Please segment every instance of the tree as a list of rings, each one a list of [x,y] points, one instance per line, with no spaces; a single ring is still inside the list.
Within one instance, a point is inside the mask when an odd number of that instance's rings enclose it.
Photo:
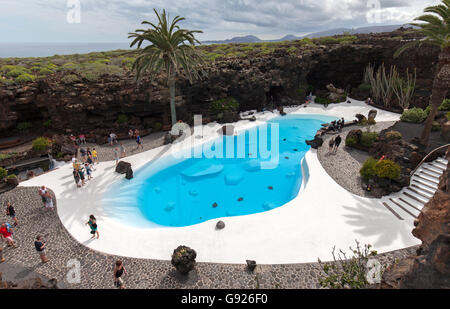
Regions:
[[[157,73],[164,69],[167,76],[167,81],[170,92],[170,102],[172,125],[176,124],[175,89],[175,81],[176,75],[182,73],[187,76],[190,82],[198,78],[204,73],[200,66],[203,62],[202,56],[195,48],[195,43],[201,44],[195,37],[195,33],[201,33],[203,31],[182,29],[177,24],[186,19],[178,16],[177,16],[170,22],[165,10],[161,14],[154,10],[158,20],[157,25],[144,20],[141,24],[150,25],[150,29],[138,29],[133,33],[129,33],[129,38],[134,38],[130,46],[131,47],[137,44],[139,50],[138,55],[133,65],[133,70],[136,70],[136,80],[140,81],[145,72]],[[142,44],[147,42],[151,44],[141,49]]]
[[[412,23],[411,25],[419,27],[419,31],[424,35],[424,39],[412,41],[406,44],[395,53],[394,57],[397,57],[407,49],[416,46],[420,47],[424,44],[429,44],[439,46],[441,50],[439,56],[439,60],[433,82],[432,94],[430,100],[430,104],[432,108],[425,123],[419,143],[425,146],[428,144],[433,122],[437,112],[438,108],[442,103],[445,98],[450,87],[450,0],[442,0],[442,4],[428,7],[424,9],[424,13],[430,13],[415,18],[415,20],[424,22],[422,23]]]

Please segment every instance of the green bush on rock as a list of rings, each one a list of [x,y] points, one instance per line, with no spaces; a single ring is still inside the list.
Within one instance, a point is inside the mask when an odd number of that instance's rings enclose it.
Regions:
[[[427,117],[427,112],[420,108],[411,108],[413,109],[405,110],[403,113],[401,117],[401,120],[405,122],[414,123],[422,123]]]
[[[349,147],[354,147],[357,143],[357,138],[354,136],[348,136],[345,141],[346,146]]]
[[[375,172],[377,177],[382,178],[387,178],[392,180],[396,180],[400,178],[400,174],[401,170],[400,166],[394,162],[390,160],[382,160],[378,162],[377,162],[375,166]]]
[[[124,114],[120,114],[122,115],[119,115],[117,121],[115,121],[119,124],[123,124],[128,122],[128,116]]]
[[[400,132],[396,131],[388,131],[385,136],[386,136],[386,139],[390,141],[400,139],[402,139],[402,134]]]
[[[361,169],[360,170],[360,174],[362,178],[367,179],[373,178],[376,174],[375,169],[376,163],[377,165],[377,160],[373,158],[369,157],[364,163]]]
[[[440,104],[439,111],[450,111],[450,99],[445,99],[441,105]]]
[[[7,176],[8,172],[5,168],[0,167],[0,180],[2,180]]]
[[[378,133],[374,132],[363,132],[361,136],[360,144],[366,147],[371,147],[378,137]]]
[[[32,146],[33,150],[41,152],[47,150],[51,145],[51,143],[47,138],[43,137],[39,137],[34,140],[33,139]]]
[[[215,114],[219,113],[230,112],[234,112],[239,110],[239,103],[232,97],[227,97],[229,98],[220,99],[212,102],[210,108],[211,112],[215,113]]]

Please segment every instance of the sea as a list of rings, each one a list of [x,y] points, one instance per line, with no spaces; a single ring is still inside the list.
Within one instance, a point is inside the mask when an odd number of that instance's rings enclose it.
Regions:
[[[29,57],[45,57],[57,55],[83,54],[93,52],[108,51],[120,49],[126,50],[130,49],[130,42],[104,43],[0,43],[0,58],[5,58],[16,57],[20,58]]]

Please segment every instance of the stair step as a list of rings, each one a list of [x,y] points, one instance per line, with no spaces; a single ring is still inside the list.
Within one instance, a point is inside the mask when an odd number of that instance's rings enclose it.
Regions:
[[[438,158],[434,161],[445,165],[449,164],[447,163],[449,162],[445,159],[441,158]]]
[[[419,202],[420,203],[424,205],[425,203],[426,205],[426,202],[409,193],[407,192],[403,192],[404,195],[414,200]]]
[[[400,197],[399,200],[411,207],[418,211],[420,211],[420,209],[419,209],[415,206],[406,200]]]
[[[414,218],[418,218],[417,217],[416,215],[412,213],[401,205],[401,204],[391,198],[389,200],[400,208],[404,211],[410,215]]]
[[[420,191],[410,187],[408,187],[407,190],[409,190],[424,198],[428,199],[427,200],[432,198],[432,194],[431,196],[426,195],[424,192],[420,192]]]
[[[431,174],[424,171],[420,171],[420,173],[435,179],[439,179],[439,176],[437,176],[437,177]]]
[[[431,163],[429,163],[430,165],[437,169],[442,170],[440,171],[444,171],[447,169],[445,168],[441,165],[437,164],[434,162]]]
[[[385,202],[381,203],[390,211],[400,220],[405,220],[396,212]]]
[[[419,179],[413,179],[412,181],[420,184],[421,185],[426,187],[432,190],[436,191],[437,189],[437,187],[434,187],[429,184],[425,183],[425,181],[417,180]]]
[[[438,181],[432,180],[428,178],[422,176],[418,174],[417,174],[414,176],[425,180],[435,184],[438,185],[439,183]]]
[[[430,172],[436,174],[436,177],[439,177],[443,174],[438,172],[438,171],[433,170],[430,168],[426,167],[422,167],[422,169],[428,171],[426,172]]]
[[[418,185],[414,184],[413,184],[410,186],[418,189],[419,189],[432,195],[436,194],[435,193],[435,191],[432,191],[427,188],[424,188]]]

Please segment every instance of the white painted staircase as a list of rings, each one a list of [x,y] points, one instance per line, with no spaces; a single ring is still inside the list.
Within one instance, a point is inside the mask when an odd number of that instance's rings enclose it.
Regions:
[[[432,198],[437,190],[439,179],[447,167],[448,161],[443,158],[439,158],[432,162],[422,164],[416,171],[411,178],[410,186],[404,188],[399,192],[388,195],[381,198],[381,204],[389,210],[395,216],[400,220],[414,220],[419,214],[424,205]]]

